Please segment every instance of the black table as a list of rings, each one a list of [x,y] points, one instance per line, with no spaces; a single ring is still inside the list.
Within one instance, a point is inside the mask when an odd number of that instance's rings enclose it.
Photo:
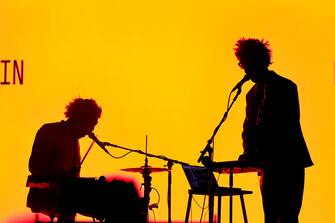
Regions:
[[[209,166],[212,171],[217,172],[223,174],[229,174],[229,183],[230,193],[229,200],[230,198],[229,205],[229,217],[230,221],[228,222],[232,223],[233,200],[233,178],[234,174],[243,173],[247,173],[256,172],[258,173],[262,171],[262,169],[260,165],[255,163],[256,162],[244,161],[240,161],[236,160],[234,161],[214,162],[210,162]],[[213,213],[211,210],[208,212]],[[209,208],[214,208],[210,206]]]

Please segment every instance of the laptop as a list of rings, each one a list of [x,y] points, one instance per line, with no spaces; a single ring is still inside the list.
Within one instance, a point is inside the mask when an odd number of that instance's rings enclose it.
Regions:
[[[229,194],[230,192],[230,188],[228,187],[219,187],[219,186],[213,172],[209,172],[207,168],[200,166],[182,165],[182,167],[185,173],[187,179],[192,190],[195,191],[199,192],[206,193],[210,190],[208,190],[209,179],[211,179],[212,184],[212,188],[211,188],[214,193]],[[242,189],[238,188],[232,188],[233,194],[240,193]]]
[[[182,167],[185,173],[187,179],[191,188],[192,189],[198,191],[208,191],[209,181],[211,178],[212,186],[211,190],[218,190],[219,187],[215,177],[213,173],[208,171],[208,169],[204,167],[200,166],[182,165]]]

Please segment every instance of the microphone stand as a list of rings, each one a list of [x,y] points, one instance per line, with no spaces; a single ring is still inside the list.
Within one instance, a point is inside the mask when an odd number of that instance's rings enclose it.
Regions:
[[[146,165],[144,166],[148,167],[147,162],[147,157],[151,157],[160,159],[166,161],[167,161],[168,173],[168,199],[167,197],[168,203],[168,223],[172,223],[171,216],[171,193],[172,177],[172,173],[171,169],[173,164],[189,165],[188,163],[182,162],[177,160],[171,159],[162,155],[156,155],[145,152],[141,150],[133,149],[121,146],[107,142],[103,142],[103,143],[98,144],[99,146],[104,145],[113,147],[125,150],[131,152],[133,152],[147,156],[146,157]],[[144,180],[144,188],[145,194],[144,196],[146,208],[144,212],[146,221],[148,222],[148,210],[147,212],[148,204],[150,199],[149,194],[151,190],[151,177],[149,176],[150,172],[149,173],[148,168],[145,168],[145,170],[143,174]],[[108,151],[106,152],[110,155]]]
[[[171,197],[172,175],[172,167],[174,163],[170,160],[167,161],[168,173],[168,191],[167,195],[168,211],[168,223],[172,223],[171,212],[172,207],[171,204]]]
[[[145,203],[144,213],[145,221],[148,222],[149,222],[148,215],[148,209],[150,201],[150,193],[152,189],[151,184],[152,177],[150,175],[149,167],[148,163],[147,148],[147,134],[146,137],[146,144],[145,148],[146,150],[144,170],[142,174],[144,182],[144,205]]]
[[[231,95],[234,91],[235,89],[232,90],[229,95],[228,100],[227,109],[222,118],[220,122],[216,127],[211,137],[207,142],[206,146],[205,147],[200,153],[201,153],[197,161],[197,162],[201,162],[207,167],[209,172],[213,172],[211,165],[213,161],[213,149],[211,145],[212,144],[217,133],[223,123],[224,123],[228,116],[228,114],[231,108],[237,99],[241,92],[241,86],[240,86],[235,90],[237,90],[236,94],[233,99],[231,103],[230,102]],[[208,223],[213,223],[214,212],[214,196],[212,188],[212,181],[210,176],[208,186],[209,197],[208,199],[209,205],[208,203],[209,209],[209,219]],[[205,157],[205,155],[208,151],[208,157]]]

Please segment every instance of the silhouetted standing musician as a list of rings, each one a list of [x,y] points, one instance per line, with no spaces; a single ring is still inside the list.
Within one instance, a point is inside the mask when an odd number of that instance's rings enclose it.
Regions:
[[[101,115],[102,110],[93,99],[88,99],[76,98],[66,106],[65,117],[66,115],[67,120],[43,125],[37,132],[29,162],[29,169],[33,177],[79,177],[80,173],[80,153],[78,140],[93,131]],[[53,214],[52,212],[58,211],[56,206],[59,198],[51,192],[49,193],[44,190],[42,190],[31,188],[27,200],[27,206],[38,212],[41,212],[47,214]],[[74,222],[75,213],[60,213],[60,217],[58,218],[58,222]]]
[[[246,114],[242,133],[244,153],[240,156],[239,160],[250,160],[258,162],[262,164],[264,169],[261,179],[261,189],[265,219],[265,223],[298,223],[298,218],[302,203],[304,184],[304,168],[313,165],[301,130],[297,86],[291,81],[278,75],[273,71],[267,69],[271,62],[271,51],[267,41],[250,38],[247,39],[243,38],[236,42],[235,54],[239,62],[239,66],[244,70],[246,74],[255,84],[247,94],[246,99]]]

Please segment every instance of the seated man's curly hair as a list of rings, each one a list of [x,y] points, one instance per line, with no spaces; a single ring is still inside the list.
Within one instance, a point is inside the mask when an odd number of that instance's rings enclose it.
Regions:
[[[269,42],[262,39],[262,40],[257,39],[253,38],[241,38],[236,42],[234,50],[235,51],[235,55],[239,61],[241,66],[245,65],[254,66],[263,66],[268,67],[272,62],[271,60],[272,52],[269,45]]]
[[[92,120],[96,119],[96,120],[101,117],[102,110],[100,106],[98,106],[98,105],[94,99],[93,99],[74,98],[66,107],[66,109],[64,113],[67,118],[74,120],[82,121],[87,120]]]

